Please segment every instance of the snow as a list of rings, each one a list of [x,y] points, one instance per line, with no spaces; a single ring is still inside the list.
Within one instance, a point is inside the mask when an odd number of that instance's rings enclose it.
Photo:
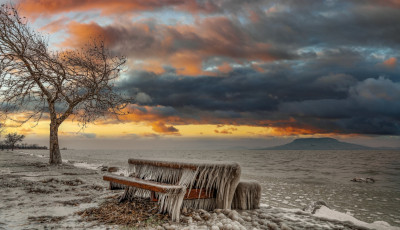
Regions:
[[[348,221],[356,225],[372,229],[385,230],[400,230],[400,228],[398,227],[392,226],[386,222],[384,221],[376,221],[372,223],[367,223],[359,220],[350,215],[333,210],[332,210],[325,206],[322,206],[322,207],[318,209],[314,215],[314,216],[331,220],[337,220],[343,222]]]

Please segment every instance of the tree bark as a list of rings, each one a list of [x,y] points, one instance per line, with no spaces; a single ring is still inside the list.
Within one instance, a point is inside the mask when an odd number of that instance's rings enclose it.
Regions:
[[[62,160],[59,145],[58,136],[58,132],[59,124],[57,124],[56,120],[52,119],[50,125],[50,145],[49,143],[50,151],[50,159],[49,163],[52,164],[62,164]]]

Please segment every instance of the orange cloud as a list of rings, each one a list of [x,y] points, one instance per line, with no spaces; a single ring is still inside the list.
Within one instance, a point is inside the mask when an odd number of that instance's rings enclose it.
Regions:
[[[151,71],[157,73],[163,73],[163,66],[171,66],[175,68],[178,74],[187,75],[197,75],[207,73],[203,69],[203,62],[215,57],[224,57],[232,59],[239,63],[245,61],[273,61],[277,59],[270,54],[270,45],[266,43],[257,42],[241,29],[237,23],[228,18],[222,16],[203,19],[197,21],[192,25],[177,25],[173,26],[160,24],[155,24],[150,27],[146,22],[141,22],[118,24],[118,23],[106,26],[102,26],[93,22],[85,24],[74,21],[70,22],[67,26],[67,33],[70,35],[59,45],[70,47],[74,47],[86,44],[89,40],[99,37],[105,40],[106,44],[114,51],[118,54],[130,57],[136,60],[140,60],[142,69]],[[220,72],[229,72],[231,68],[228,63],[224,64],[218,68]],[[57,28],[57,25],[49,25],[49,29]]]
[[[239,130],[236,128],[231,127],[231,128],[224,129],[220,131],[221,130],[214,130],[215,133],[222,134],[233,134],[233,132]]]
[[[176,53],[170,57],[170,64],[175,68],[176,68],[178,74],[189,75],[197,75],[201,73],[202,73],[202,61],[203,61],[201,56],[197,54],[189,52],[180,52]]]
[[[395,57],[392,57],[388,59],[383,62],[383,65],[389,68],[394,68],[396,66],[397,60]]]
[[[176,115],[165,115],[165,113],[169,113],[169,108],[158,106],[153,107],[149,106],[144,106],[140,107],[136,105],[130,105],[126,110],[127,115],[120,116],[118,120],[110,118],[96,122],[97,125],[117,124],[127,122],[139,123],[143,123],[151,126],[153,131],[167,135],[180,135],[178,129],[171,125],[166,124],[184,124],[189,123],[193,120],[191,119],[186,120]]]
[[[162,63],[158,60],[147,60],[133,66],[135,70],[136,69],[140,69],[145,71],[152,72],[156,74],[161,74],[165,72],[165,70]]]
[[[151,11],[155,10],[160,9],[166,6],[177,6],[185,3],[185,0],[165,0],[161,1],[157,0],[148,0],[144,1],[140,0],[114,0],[112,1],[106,0],[37,0],[21,0],[17,6],[26,13],[33,15],[42,15],[49,16],[49,15],[75,11],[82,12],[82,11],[99,10],[103,14],[107,15],[117,13],[128,13],[134,11]]]
[[[94,39],[95,38],[100,38],[104,40],[105,44],[110,45],[108,44],[112,44],[114,40],[113,37],[108,34],[104,28],[95,23],[84,24],[73,21],[68,24],[67,29],[67,30],[70,35],[62,44],[61,42],[61,46],[66,47],[78,47]]]
[[[315,131],[316,130],[301,128],[292,127],[288,126],[290,127],[273,127],[273,135],[280,136],[286,136],[297,135],[314,134],[319,133]]]
[[[166,126],[165,122],[157,121],[152,123],[152,127],[153,131],[158,132],[156,133],[172,134],[176,135],[179,134],[179,130],[172,126]]]

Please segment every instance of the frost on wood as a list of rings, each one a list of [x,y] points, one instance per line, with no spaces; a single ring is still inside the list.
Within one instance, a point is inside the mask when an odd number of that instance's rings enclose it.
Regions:
[[[159,198],[160,206],[163,207],[163,211],[175,210],[182,207],[199,208],[207,210],[211,210],[215,208],[230,209],[235,190],[240,178],[241,169],[237,163],[231,162],[208,162],[204,161],[190,162],[186,162],[181,160],[172,162],[168,161],[136,159],[129,159],[130,167],[130,174],[136,178],[183,186],[189,190],[194,189],[199,189],[204,190],[209,194],[216,191],[216,195],[215,199],[205,199],[185,200],[182,202],[179,195],[175,195],[176,201],[171,201],[173,196],[169,193],[165,194],[158,194]],[[136,189],[134,193],[127,191],[126,197],[128,198],[136,195]]]
[[[253,180],[242,180],[244,181],[240,181],[236,188],[232,203],[232,209],[240,209],[245,210],[254,209],[258,209],[260,205],[261,191],[261,186],[257,181]]]
[[[110,190],[114,190],[125,189],[126,187],[126,185],[121,184],[114,182],[110,182]]]

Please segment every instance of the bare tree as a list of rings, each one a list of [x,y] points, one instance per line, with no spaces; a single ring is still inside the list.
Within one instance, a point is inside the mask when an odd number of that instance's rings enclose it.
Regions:
[[[12,150],[13,151],[15,147],[15,146],[18,142],[22,142],[25,137],[24,135],[20,135],[16,133],[10,133],[5,136],[5,145],[9,146]]]
[[[50,122],[50,164],[62,164],[58,138],[58,128],[69,117],[78,121],[84,128],[88,122],[92,122],[101,116],[122,114],[124,109],[129,101],[123,98],[119,93],[115,92],[114,84],[127,60],[123,57],[111,56],[110,52],[105,48],[103,41],[92,40],[85,46],[75,50],[57,51],[50,51],[45,37],[31,29],[25,19],[20,17],[17,10],[13,6],[2,5],[0,9],[0,85],[1,89],[0,93],[2,108],[5,112],[16,112],[26,114],[26,119],[20,122],[25,122],[31,119],[37,121],[46,113]]]
[[[0,114],[0,138],[1,138],[4,131],[4,123],[2,122],[4,119],[1,115],[3,114]],[[2,152],[4,149],[4,141],[0,140],[0,144]]]

